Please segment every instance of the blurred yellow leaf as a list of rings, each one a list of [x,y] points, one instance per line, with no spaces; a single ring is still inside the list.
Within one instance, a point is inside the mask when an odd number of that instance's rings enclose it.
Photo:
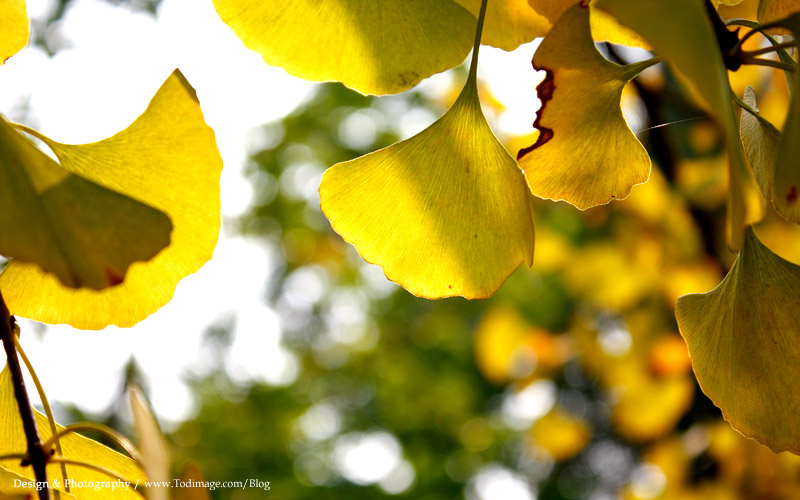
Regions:
[[[796,391],[800,368],[797,362],[800,352],[797,335],[800,322],[797,293],[800,288],[800,267],[782,259],[761,244],[753,230],[749,228],[740,254],[727,276],[716,289],[705,294],[687,295],[679,299],[676,310],[679,327],[688,345],[697,379],[706,395],[721,409],[725,418],[738,430],[777,451],[800,451],[800,401]]]
[[[320,185],[321,208],[337,233],[355,246],[366,261],[380,265],[389,279],[396,282],[417,296],[435,298],[460,295],[469,298],[489,297],[519,264],[532,262],[534,239],[532,213],[524,180],[515,163],[491,131],[481,111],[473,72],[457,101],[438,121],[416,136],[351,161],[340,163],[327,170]]]
[[[129,399],[137,440],[137,448],[140,453],[146,475],[150,481],[161,483],[171,481],[170,470],[171,459],[167,443],[161,431],[150,406],[140,388],[134,386],[129,389]],[[169,496],[169,489],[162,487],[154,487],[147,490],[148,500],[167,500]]]
[[[483,43],[510,51],[515,49],[520,45],[531,41],[535,38],[544,36],[550,28],[550,21],[543,15],[534,10],[529,0],[493,0],[488,2],[485,25],[482,39]],[[454,0],[468,10],[477,18],[479,13],[481,0]]]
[[[112,471],[131,481],[144,480],[144,474],[134,461],[95,441],[71,432],[60,439],[62,450],[65,458],[91,463]],[[80,500],[141,500],[141,496],[131,486],[126,489],[109,476],[89,468],[66,464],[67,477],[70,481],[70,493]],[[6,366],[0,374],[0,454],[13,453],[26,453],[27,449],[26,439],[22,427],[9,371]],[[31,480],[34,476],[30,466],[22,467],[17,462],[9,461],[4,463],[4,467],[9,472],[23,476]],[[35,414],[38,431],[43,443],[51,436],[47,418],[36,410]],[[60,464],[52,463],[47,466],[48,482],[58,479],[60,486],[65,486]],[[106,487],[96,488],[96,483],[116,483],[116,488]],[[57,430],[61,431],[63,427],[57,425]]]
[[[213,0],[217,13],[248,48],[261,54],[267,64],[281,67],[291,74],[305,79],[317,81],[340,81],[351,88],[365,94],[389,94],[401,92],[417,84],[422,79],[460,64],[470,50],[476,19],[453,0],[384,0],[378,3],[372,0],[347,0],[332,2],[320,2],[316,0],[274,0],[268,3],[258,0]]]
[[[664,335],[655,341],[651,347],[648,359],[648,366],[651,373],[658,377],[665,378],[686,375],[691,369],[691,360],[688,355],[687,347],[683,339],[677,335]]]
[[[746,166],[739,136],[739,127],[730,97],[730,89],[727,73],[712,25],[704,2],[692,0],[672,0],[665,2],[658,0],[597,0],[595,6],[609,12],[624,25],[633,29],[652,45],[655,51],[689,80],[696,89],[724,133],[730,165],[730,181],[727,234],[729,245],[732,249],[738,249],[742,241],[743,228],[760,220],[764,214],[764,201],[753,178],[752,172]]]
[[[149,260],[169,244],[172,224],[165,214],[151,207],[63,170],[29,140],[0,117],[0,235],[0,254],[13,259],[38,265],[68,287],[101,289],[122,282],[132,262]]]
[[[763,24],[782,19],[796,12],[800,11],[800,0],[759,0],[757,18],[759,23]],[[779,28],[771,28],[768,32],[775,35],[789,35],[792,33],[788,30]]]
[[[4,64],[8,58],[14,55],[27,45],[29,37],[29,22],[25,0],[0,0],[0,65]]]
[[[149,262],[132,264],[124,283],[101,291],[69,289],[33,265],[12,260],[0,276],[0,287],[12,314],[47,323],[67,323],[77,328],[100,329],[112,324],[125,327],[134,325],[170,301],[177,284],[182,278],[196,271],[212,256],[220,228],[219,201],[219,180],[222,166],[212,130],[206,125],[194,91],[177,69],[165,82],[143,114],[128,128],[109,138],[96,143],[81,145],[66,145],[41,137],[55,153],[64,169],[157,208],[169,216],[174,227],[170,245]]]
[[[621,393],[620,398],[612,408],[612,419],[618,432],[630,441],[647,441],[659,438],[669,433],[691,405],[694,394],[694,381],[689,377],[681,377],[656,380],[643,377],[631,379],[619,389]]]
[[[187,487],[175,490],[172,496],[173,500],[210,500],[210,496],[207,488],[203,487]],[[203,484],[207,481],[200,467],[193,463],[189,463],[185,465],[179,479],[184,483],[199,484]]]
[[[591,440],[592,434],[591,430],[587,424],[581,420],[558,409],[555,409],[535,422],[530,434],[535,445],[547,451],[556,462],[566,461],[580,453]]]
[[[535,143],[519,152],[518,159],[532,193],[543,198],[566,201],[582,209],[625,198],[633,185],[645,182],[649,176],[650,160],[646,151],[630,130],[622,114],[620,103],[623,86],[641,70],[636,66],[620,66],[607,61],[596,49],[590,34],[589,8],[578,3],[564,13],[537,50],[533,60],[534,68],[548,72],[546,78],[536,89],[542,104],[534,125],[540,132]]]

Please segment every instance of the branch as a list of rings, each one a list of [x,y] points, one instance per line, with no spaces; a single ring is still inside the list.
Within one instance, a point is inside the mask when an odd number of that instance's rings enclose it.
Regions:
[[[13,321],[0,292],[0,335],[6,355],[14,389],[14,393],[27,442],[28,452],[27,457],[33,468],[36,481],[41,487],[38,493],[40,500],[50,500],[49,486],[47,480],[46,467],[48,456],[41,444],[34,416],[25,386],[19,361],[15,347],[14,339],[15,335]]]

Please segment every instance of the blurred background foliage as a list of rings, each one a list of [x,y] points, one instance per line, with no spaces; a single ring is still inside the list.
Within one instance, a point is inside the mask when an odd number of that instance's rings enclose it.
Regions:
[[[196,416],[170,432],[178,462],[197,462],[210,480],[270,480],[271,491],[216,489],[213,499],[366,499],[385,498],[497,500],[562,499],[787,499],[800,497],[800,458],[786,453],[778,455],[733,431],[698,387],[674,319],[674,303],[681,294],[708,291],[718,284],[734,257],[725,247],[723,225],[727,184],[721,140],[710,121],[664,68],[653,68],[628,86],[622,104],[655,162],[649,183],[636,187],[628,199],[582,212],[564,203],[534,200],[536,227],[535,265],[515,272],[492,299],[482,301],[418,299],[388,281],[334,233],[320,211],[316,188],[324,168],[389,145],[419,129],[418,123],[440,115],[458,94],[458,83],[445,92],[414,91],[379,99],[361,96],[337,84],[320,85],[315,95],[288,117],[254,132],[248,173],[258,195],[250,212],[227,227],[269,243],[282,258],[269,280],[267,301],[279,314],[286,347],[298,357],[296,376],[284,387],[233,381],[223,367],[235,318],[209,327],[205,339],[216,354],[217,369],[191,382],[197,403]],[[746,84],[757,88],[763,115],[780,124],[787,107],[786,85],[781,73],[752,67],[731,75],[740,96]],[[797,229],[772,214],[757,229],[765,243],[783,257],[800,263]],[[67,0],[62,0],[39,44],[58,51],[57,24]],[[116,406],[103,415],[85,415],[73,407],[72,418],[99,420],[125,428]],[[484,86],[481,94],[489,118],[500,116],[505,110]],[[723,12],[728,17],[755,17],[751,1]],[[512,153],[534,141],[530,137],[501,137]],[[625,61],[631,55],[602,45],[610,60]],[[153,12],[158,1],[131,2]],[[135,365],[129,366],[128,379],[139,380]]]

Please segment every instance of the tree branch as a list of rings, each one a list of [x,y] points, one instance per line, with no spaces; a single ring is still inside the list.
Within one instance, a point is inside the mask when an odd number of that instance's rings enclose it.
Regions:
[[[41,487],[38,492],[40,500],[50,500],[49,486],[47,480],[46,467],[48,456],[42,446],[37,429],[33,411],[28,396],[15,346],[14,337],[15,335],[13,321],[0,292],[0,335],[6,355],[14,389],[14,395],[16,399],[26,438],[28,449],[28,459],[33,468],[36,481]]]

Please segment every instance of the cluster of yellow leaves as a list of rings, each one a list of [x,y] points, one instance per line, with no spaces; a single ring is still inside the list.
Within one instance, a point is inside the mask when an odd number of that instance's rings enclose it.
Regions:
[[[60,143],[26,127],[12,124],[0,118],[0,254],[12,259],[0,277],[0,287],[13,314],[49,323],[67,323],[83,329],[101,329],[108,325],[133,326],[169,301],[179,280],[200,268],[212,256],[219,230],[219,182],[221,162],[212,130],[206,125],[194,90],[177,69],[153,98],[148,108],[132,125],[112,137],[93,144],[69,145]],[[4,61],[27,44],[28,24],[24,0],[4,0],[0,6],[0,56]],[[28,134],[39,139],[56,154],[55,162],[30,141]]]

